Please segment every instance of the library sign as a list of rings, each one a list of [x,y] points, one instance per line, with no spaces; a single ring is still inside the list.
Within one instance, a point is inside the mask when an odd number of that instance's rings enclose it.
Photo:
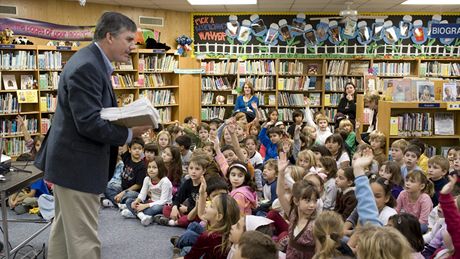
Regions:
[[[244,13],[238,14],[214,13],[192,14],[192,33],[194,41],[194,50],[196,55],[215,56],[259,56],[300,57],[304,55],[337,55],[408,56],[431,55],[460,56],[460,14],[434,15],[424,15],[420,14],[408,15],[376,14],[379,16],[386,15],[386,18],[373,18],[371,13],[363,14],[358,18],[336,19],[335,14],[291,14],[287,13],[255,14]],[[369,15],[369,19],[362,18]]]

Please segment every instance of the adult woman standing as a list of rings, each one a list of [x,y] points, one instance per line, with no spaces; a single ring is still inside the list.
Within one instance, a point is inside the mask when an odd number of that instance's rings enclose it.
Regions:
[[[338,113],[335,118],[336,129],[341,119],[348,118],[355,126],[356,112],[356,89],[355,85],[351,82],[348,82],[345,87],[345,90],[342,97],[339,102],[338,107]]]
[[[254,96],[254,91],[252,83],[248,81],[246,81],[243,87],[243,90],[242,94],[237,97],[236,104],[234,108],[234,113],[240,112],[244,112],[245,113],[248,120],[248,121],[252,121],[255,117],[256,110],[252,107],[251,103],[255,103],[258,107],[259,100],[258,97]]]

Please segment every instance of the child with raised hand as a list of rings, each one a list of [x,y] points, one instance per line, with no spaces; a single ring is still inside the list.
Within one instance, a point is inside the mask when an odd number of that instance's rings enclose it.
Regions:
[[[448,181],[447,176],[449,168],[449,163],[448,159],[438,155],[435,155],[428,160],[428,169],[427,174],[429,179],[433,182],[434,188],[434,193],[432,197],[431,197],[434,207],[438,205],[438,200],[439,192],[442,188]]]
[[[385,161],[381,166],[379,170],[379,176],[383,178],[387,179],[392,186],[391,193],[395,200],[396,199],[397,199],[400,193],[403,189],[404,183],[403,179],[401,175],[400,167],[397,162],[393,161]]]
[[[241,237],[245,232],[250,231],[257,231],[262,233],[270,237],[272,236],[273,230],[271,224],[274,222],[271,220],[261,216],[245,215],[247,216],[242,216],[236,224],[232,225],[230,232],[229,239],[232,244],[230,251],[227,258],[232,259],[236,250],[237,250]]]
[[[208,259],[226,259],[230,248],[229,234],[232,226],[239,221],[240,215],[238,206],[235,200],[227,194],[219,194],[212,199],[210,205],[206,207],[206,200],[207,196],[206,191],[206,183],[204,177],[200,178],[201,185],[199,189],[198,210],[198,216],[202,219],[207,221],[208,229],[200,235],[188,254],[184,258],[189,259],[199,258]]]
[[[189,165],[189,178],[182,183],[179,189],[177,196],[173,201],[172,207],[171,205],[164,206],[162,216],[161,214],[154,216],[153,221],[162,225],[178,226],[186,228],[190,222],[196,220],[196,217],[191,218],[187,215],[194,209],[201,181],[200,180],[204,173],[209,161],[201,157],[193,157]]]
[[[424,248],[424,241],[422,233],[421,234],[420,224],[415,216],[407,213],[402,213],[400,214],[396,214],[390,217],[388,222],[388,226],[394,227],[396,229],[404,236],[405,236],[407,240],[410,244],[412,249],[412,254],[411,259],[424,259],[424,257],[421,253]]]
[[[314,153],[310,150],[306,149],[307,150],[303,150],[298,153],[296,161],[296,165],[301,167],[305,169],[305,172],[310,173],[310,172],[314,173],[318,173],[317,165]]]
[[[251,176],[246,166],[241,162],[237,161],[229,166],[228,171],[228,177],[232,190],[229,195],[234,198],[236,201],[240,210],[241,215],[252,215],[252,209],[255,209],[257,205],[257,195],[255,191],[256,188],[254,182],[252,181]]]
[[[315,252],[315,242],[313,236],[313,227],[316,216],[317,205],[317,201],[320,197],[319,191],[311,182],[304,180],[297,182],[293,185],[291,201],[287,200],[285,193],[285,170],[289,163],[285,153],[281,151],[278,163],[278,167],[279,173],[278,177],[277,194],[281,206],[288,216],[290,224],[289,229],[289,244],[288,242],[286,257],[289,258],[311,258]]]
[[[147,175],[144,179],[141,191],[136,199],[128,199],[126,202],[127,209],[121,210],[121,215],[129,218],[137,216],[141,221],[144,226],[150,225],[152,221],[152,216],[162,213],[163,207],[164,205],[172,202],[172,185],[170,181],[165,175],[167,171],[163,161],[161,157],[156,156],[153,160],[149,162],[147,169]]]
[[[258,141],[256,137],[252,135],[249,135],[244,141],[245,146],[248,153],[248,157],[249,161],[254,167],[255,168],[262,165],[263,163],[263,159],[259,152],[257,151]]]
[[[167,169],[167,177],[171,182],[173,186],[173,191],[172,193],[175,197],[177,193],[181,184],[183,172],[181,155],[179,147],[173,146],[166,146],[161,155]]]
[[[353,170],[350,166],[345,168],[341,168],[337,171],[337,175],[335,181],[336,187],[337,185],[338,191],[334,211],[341,215],[343,220],[346,220],[351,213],[352,213],[356,206],[357,202],[355,194],[354,185],[354,179]]]
[[[343,227],[344,223],[340,215],[335,212],[329,211],[324,211],[319,214],[315,222],[313,230],[313,235],[318,244],[321,245],[317,249],[317,251],[313,259],[325,259],[334,258],[338,256],[354,256],[353,251],[341,240],[344,235]]]
[[[337,188],[335,180],[337,173],[337,165],[335,160],[331,157],[320,157],[321,168],[320,173],[326,174],[326,181],[324,185],[324,191],[321,197],[323,201],[323,210],[334,210],[337,194]]]
[[[168,131],[164,130],[158,133],[156,139],[156,143],[159,149],[160,154],[162,154],[165,149],[173,143],[172,140],[171,135]]]
[[[458,179],[457,171],[448,176],[449,182],[441,189],[439,197],[439,202],[441,206],[445,219],[447,230],[451,238],[454,249],[453,251],[452,258],[458,258],[460,253],[460,228],[457,226],[460,226],[460,213],[455,203],[454,197],[451,194],[454,189],[455,185],[457,185]]]
[[[430,197],[433,193],[433,183],[424,175],[422,171],[418,170],[412,170],[406,177],[405,186],[405,190],[401,192],[399,196],[398,195],[396,210],[398,213],[403,212],[409,213],[417,217],[421,225],[422,233],[426,232],[428,228],[428,217],[433,207],[433,204]]]
[[[259,134],[259,140],[263,145],[265,148],[265,155],[264,162],[271,158],[275,158],[275,160],[278,156],[278,144],[280,141],[283,134],[283,130],[277,127],[270,127],[274,125],[273,121],[267,121],[269,122],[265,122],[262,126],[262,129]],[[268,131],[267,128],[271,128]]]
[[[305,117],[307,121],[307,125],[311,127],[313,127],[317,129],[316,134],[316,140],[315,142],[321,145],[324,145],[326,140],[332,133],[329,127],[329,122],[328,118],[324,115],[320,113],[313,121],[313,115],[311,110],[308,106],[305,110]]]
[[[402,139],[399,139],[391,143],[390,152],[391,160],[395,162],[401,167],[404,165],[404,159],[403,161],[404,156],[404,152],[407,147],[409,144],[406,140]]]

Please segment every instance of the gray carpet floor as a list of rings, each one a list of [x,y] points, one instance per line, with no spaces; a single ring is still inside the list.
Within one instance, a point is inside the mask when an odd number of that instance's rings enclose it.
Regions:
[[[100,210],[99,227],[99,236],[102,243],[102,258],[149,258],[160,259],[173,258],[172,246],[169,240],[171,236],[182,234],[185,229],[161,226],[154,224],[146,227],[142,225],[138,219],[126,219],[121,216],[117,209],[110,209],[106,208]],[[39,223],[24,223],[10,222],[8,225],[11,245],[16,246],[31,235],[35,231],[41,228],[45,224]],[[42,249],[43,245],[47,246],[50,228],[48,228],[34,239],[30,242],[30,246],[20,250],[16,258],[34,258],[30,255]],[[9,210],[8,219],[22,219],[29,218],[38,219],[37,215],[16,215]],[[41,254],[38,258],[43,258]],[[0,239],[3,240],[3,235]]]

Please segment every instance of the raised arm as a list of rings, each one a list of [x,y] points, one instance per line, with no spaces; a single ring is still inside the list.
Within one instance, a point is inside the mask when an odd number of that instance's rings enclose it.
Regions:
[[[204,177],[202,176],[200,180],[201,182],[199,190],[199,197],[197,201],[197,213],[199,218],[202,220],[205,212],[207,195],[206,191],[207,185]]]
[[[289,163],[285,152],[281,152],[279,153],[278,166],[278,180],[276,188],[276,192],[281,206],[286,213],[290,213],[290,201],[286,198],[285,191],[285,170]]]

